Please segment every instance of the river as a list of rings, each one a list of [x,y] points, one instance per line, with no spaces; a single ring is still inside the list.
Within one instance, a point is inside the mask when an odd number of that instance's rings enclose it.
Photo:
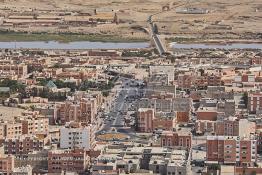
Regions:
[[[81,49],[134,49],[147,48],[151,45],[147,42],[126,42],[128,43],[122,42],[124,43],[118,42],[99,42],[81,41],[64,43],[56,41],[50,41],[46,42],[42,41],[27,41],[23,42],[0,42],[0,49],[20,49],[18,48],[27,49]],[[183,44],[172,42],[174,43],[170,43],[171,48],[182,49],[262,49],[262,44],[260,43],[243,43],[221,44],[203,44],[199,43],[195,44]]]
[[[174,43],[170,43],[170,46],[175,49],[262,49],[262,43],[241,43],[223,44],[190,44],[183,44],[172,42]]]
[[[18,48],[27,49],[133,49],[146,48],[150,46],[150,44],[146,42],[134,42],[126,43],[100,42],[80,41],[74,42],[64,43],[56,41],[50,41],[46,42],[42,41],[29,41],[27,42],[0,42],[0,49],[20,49]]]

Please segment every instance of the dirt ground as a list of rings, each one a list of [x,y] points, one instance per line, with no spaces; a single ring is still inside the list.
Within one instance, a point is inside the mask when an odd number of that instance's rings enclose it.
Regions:
[[[7,121],[13,121],[15,117],[22,115],[20,114],[25,110],[18,108],[10,107],[0,106],[0,120]]]
[[[52,10],[79,11],[92,13],[96,8],[98,12],[116,12],[121,20],[127,22],[123,24],[101,25],[96,27],[74,28],[69,29],[73,31],[79,31],[88,33],[94,32],[98,32],[102,34],[115,34],[127,37],[148,38],[147,34],[136,28],[139,27],[148,28],[147,20],[150,15],[162,11],[163,6],[168,5],[170,10],[154,16],[153,19],[158,25],[159,32],[169,38],[179,37],[194,38],[217,39],[236,39],[261,40],[262,36],[262,4],[261,0],[184,0],[107,0],[22,0],[0,0],[0,13],[4,14],[4,9],[8,8],[14,11],[20,11],[33,10],[37,11],[44,10]],[[179,8],[193,8],[206,9],[210,12],[206,14],[179,14],[175,12]],[[44,30],[40,28],[35,30]]]

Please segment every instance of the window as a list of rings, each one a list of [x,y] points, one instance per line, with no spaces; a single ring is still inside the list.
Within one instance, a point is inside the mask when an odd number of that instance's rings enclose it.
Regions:
[[[233,146],[229,145],[226,145],[226,148],[231,148]]]
[[[166,140],[164,139],[162,139],[162,143],[164,147],[166,144]]]
[[[167,145],[170,146],[171,146],[171,140],[172,139],[168,138],[168,142]]]
[[[183,146],[183,139],[181,137],[179,140],[179,146]]]

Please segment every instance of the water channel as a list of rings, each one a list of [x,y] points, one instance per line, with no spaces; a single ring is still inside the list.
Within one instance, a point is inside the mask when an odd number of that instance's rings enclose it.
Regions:
[[[0,42],[0,49],[21,49],[19,48],[26,49],[129,49],[146,48],[150,46],[150,44],[146,42],[139,42],[121,43],[115,42],[117,43],[111,42],[97,42],[83,41],[64,43],[56,41],[50,41],[46,42],[42,41],[29,41],[27,42]]]
[[[118,42],[96,42],[84,41],[70,42],[66,43],[55,41],[50,41],[46,42],[42,41],[27,41],[23,42],[0,42],[0,49],[21,49],[19,48],[26,49],[136,49],[147,48],[151,45],[147,42],[122,42],[124,43]],[[222,44],[200,44],[202,43],[192,44],[170,43],[171,48],[182,49],[262,49],[262,43],[242,43]]]
[[[201,43],[193,44],[188,44],[174,43],[170,43],[171,48],[182,49],[262,49],[262,43],[241,43],[223,44],[199,44]]]

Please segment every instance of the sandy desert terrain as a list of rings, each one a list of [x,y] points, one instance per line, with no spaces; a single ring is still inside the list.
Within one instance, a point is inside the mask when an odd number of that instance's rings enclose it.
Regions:
[[[61,10],[68,11],[79,11],[88,13],[92,13],[96,8],[98,12],[106,12],[110,11],[118,14],[119,19],[127,23],[116,25],[103,25],[92,28],[70,28],[73,32],[82,31],[89,33],[96,32],[100,34],[104,34],[119,35],[123,37],[129,37],[146,38],[149,36],[140,30],[137,30],[138,27],[149,28],[147,22],[149,15],[163,11],[162,7],[166,6],[170,9],[152,17],[154,21],[157,23],[159,32],[170,39],[177,40],[180,38],[194,38],[215,39],[261,40],[262,36],[262,2],[259,0],[233,0],[229,1],[225,0],[168,0],[0,0],[0,7],[3,16],[3,9],[11,9],[19,12],[29,10],[39,11],[44,10],[52,10],[57,11]],[[178,14],[176,10],[188,8],[193,9],[205,9],[209,12],[205,14]],[[42,30],[40,29],[31,29],[34,30]]]

